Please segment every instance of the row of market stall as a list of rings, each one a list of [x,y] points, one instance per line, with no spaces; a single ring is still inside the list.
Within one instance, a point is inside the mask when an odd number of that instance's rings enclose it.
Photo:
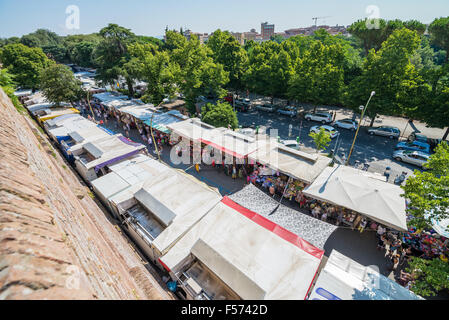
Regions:
[[[47,133],[60,147],[67,159],[72,162],[79,173],[92,187],[96,194],[118,220],[151,261],[169,274],[178,291],[187,299],[306,299],[311,292],[322,264],[324,242],[335,229],[330,225],[308,217],[303,220],[291,219],[295,215],[282,206],[274,213],[254,206],[256,202],[246,203],[240,199],[249,198],[241,194],[223,198],[218,192],[181,171],[172,168],[153,159],[147,154],[145,146],[133,142],[120,134],[116,135],[75,113],[40,120]],[[159,128],[171,135],[172,143],[178,143],[180,137],[190,139],[187,144],[199,144],[208,150],[226,153],[232,164],[240,161],[247,165],[264,164],[266,169],[280,171],[306,184],[310,189],[310,196],[331,198],[335,189],[327,189],[333,176],[338,177],[337,182],[346,181],[336,173],[341,167],[329,168],[337,171],[325,172],[331,160],[320,155],[311,155],[290,150],[273,142],[239,134],[224,128],[214,128],[195,119],[184,119],[175,115],[176,120],[159,123]],[[154,119],[172,119],[172,114],[164,116],[150,105],[117,98],[116,94],[104,93],[99,103],[113,112],[120,112],[119,116],[129,116],[136,125],[156,125]],[[345,205],[366,215],[375,215],[359,202],[372,191],[377,192],[381,188],[374,184],[369,185],[358,197],[331,200],[337,205]],[[396,227],[402,220],[392,219],[387,215],[375,218]],[[343,185],[343,193],[353,193],[352,182]],[[370,201],[383,201],[382,192],[380,197],[370,195]],[[323,185],[317,189],[317,195],[312,194],[315,182]],[[387,292],[382,298],[394,299],[398,297]],[[339,297],[337,292],[323,286],[324,290]],[[268,151],[276,152],[279,156],[272,158]],[[372,288],[376,285],[366,282],[365,286]],[[410,294],[409,299],[419,298]],[[353,294],[352,299],[360,298]],[[348,297],[340,295],[341,300]]]
[[[331,167],[332,158],[318,154],[310,154],[283,146],[274,139],[263,134],[252,137],[239,134],[231,130],[223,128],[215,128],[203,123],[198,119],[191,119],[184,121],[167,126],[172,132],[172,140],[177,141],[181,138],[183,144],[201,145],[208,155],[212,149],[212,154],[218,155],[218,162],[222,153],[232,160],[230,165],[240,162],[248,165],[253,172],[249,174],[249,179],[252,183],[263,185],[268,189],[275,189],[276,182],[280,181],[278,191],[288,199],[295,199],[299,202],[303,196],[340,207],[399,231],[407,231],[405,198],[401,197],[403,193],[401,188],[395,185],[387,183],[385,177],[381,175],[358,170],[350,167],[338,165]],[[350,222],[352,227],[357,227]]]

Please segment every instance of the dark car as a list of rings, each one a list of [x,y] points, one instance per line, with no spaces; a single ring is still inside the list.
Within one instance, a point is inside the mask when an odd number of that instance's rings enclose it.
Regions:
[[[269,104],[265,104],[263,105],[259,105],[255,108],[258,110],[272,113],[276,111],[276,107],[273,105]]]
[[[236,99],[235,102],[235,108],[240,111],[242,112],[246,112],[250,109],[251,103],[250,99]]]
[[[412,142],[417,141],[429,144],[431,150],[434,150],[442,141],[441,139],[437,139],[429,138],[427,136],[414,132],[412,133],[411,133],[407,140],[408,142]]]

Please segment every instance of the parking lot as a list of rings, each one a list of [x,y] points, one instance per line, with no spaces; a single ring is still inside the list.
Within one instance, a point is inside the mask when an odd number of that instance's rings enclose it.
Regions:
[[[350,165],[355,165],[356,161],[359,161],[361,166],[364,164],[370,164],[369,171],[383,174],[386,168],[390,167],[392,171],[389,182],[393,182],[395,177],[405,171],[409,176],[416,170],[421,170],[419,167],[394,160],[392,157],[393,152],[398,140],[379,136],[370,136],[367,132],[369,121],[364,121],[360,130],[353,153],[350,160]],[[310,129],[314,126],[321,125],[321,123],[311,121],[307,121],[301,117],[292,118],[275,113],[270,113],[258,110],[253,107],[249,112],[238,112],[239,123],[243,128],[247,127],[266,126],[269,134],[269,129],[277,129],[279,137],[283,140],[295,140],[298,136],[301,147],[308,151],[313,151],[315,147],[313,140],[309,136]],[[354,137],[355,133],[349,130],[343,129],[337,129],[340,133],[339,137],[332,140],[326,151],[337,149],[336,154],[344,160],[348,156]],[[348,118],[352,118],[352,112],[338,112],[336,120]],[[384,125],[383,121],[376,120],[375,126],[379,126]],[[406,132],[405,139],[413,129],[410,126]],[[290,125],[292,126],[291,135],[289,136],[289,129]],[[399,123],[396,125],[403,131],[404,127],[401,128]]]

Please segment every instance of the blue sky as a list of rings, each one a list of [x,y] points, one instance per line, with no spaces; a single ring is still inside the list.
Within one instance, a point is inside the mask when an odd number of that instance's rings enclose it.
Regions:
[[[380,10],[380,17],[386,19],[398,18],[403,20],[416,19],[429,24],[435,17],[449,16],[449,0],[322,0],[318,1],[302,0],[184,0],[129,0],[125,1],[105,0],[0,0],[0,37],[22,36],[39,28],[47,28],[61,35],[97,32],[109,23],[116,23],[131,29],[137,34],[156,36],[163,35],[165,27],[174,28],[185,27],[197,32],[211,32],[217,29],[236,31],[249,31],[252,27],[260,32],[260,22],[267,21],[276,25],[276,33],[291,28],[309,26],[313,24],[312,18],[319,16],[330,16],[319,23],[347,25],[360,18],[366,17],[366,8],[370,5],[377,5]],[[80,29],[75,31],[65,29],[65,23],[67,16],[65,12],[68,5],[77,5],[80,9]]]

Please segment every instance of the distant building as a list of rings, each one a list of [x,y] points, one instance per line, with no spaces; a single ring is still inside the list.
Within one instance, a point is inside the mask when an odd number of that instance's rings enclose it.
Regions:
[[[208,41],[209,35],[208,33],[195,33],[188,29],[189,30],[184,31],[184,36],[189,42],[192,36],[196,36],[199,40],[201,44],[203,44]]]
[[[231,33],[234,38],[238,41],[240,45],[244,45],[245,43],[245,33],[241,33],[237,32],[238,33]]]
[[[273,24],[268,24],[268,22],[265,22],[261,24],[261,30],[262,40],[269,40],[275,33],[275,25]]]

